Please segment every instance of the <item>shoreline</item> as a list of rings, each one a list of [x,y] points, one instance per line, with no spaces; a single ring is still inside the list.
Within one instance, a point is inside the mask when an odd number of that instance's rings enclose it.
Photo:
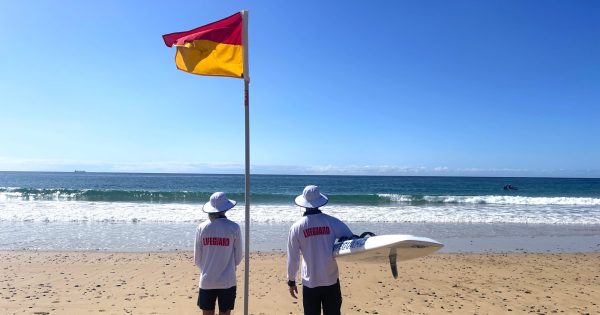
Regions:
[[[600,252],[600,225],[579,225],[462,223],[384,223],[348,222],[349,226],[356,235],[368,230],[379,235],[386,234],[407,234],[432,238],[444,244],[440,252],[444,253],[537,252]],[[54,222],[45,223],[35,222],[0,222],[0,251],[7,250],[96,251],[107,252],[163,252],[192,250],[197,223],[108,223],[100,222],[88,223]],[[290,223],[264,224],[252,223],[250,233],[250,251],[255,252],[285,251]],[[245,226],[240,223],[243,236]]]
[[[399,278],[393,280],[386,262],[338,262],[344,300],[342,310],[343,314],[398,314],[403,313],[426,314],[503,314],[507,313],[564,314],[600,313],[600,306],[597,297],[600,292],[600,252],[581,253],[438,253],[418,259],[399,263]],[[117,253],[90,251],[0,251],[0,268],[2,272],[0,283],[0,308],[3,314],[64,314],[100,312],[107,314],[199,314],[196,306],[198,273],[189,251]],[[252,252],[250,256],[250,314],[301,314],[301,300],[293,300],[286,291],[285,252]],[[237,268],[238,286],[235,314],[241,314],[243,309],[243,263]]]

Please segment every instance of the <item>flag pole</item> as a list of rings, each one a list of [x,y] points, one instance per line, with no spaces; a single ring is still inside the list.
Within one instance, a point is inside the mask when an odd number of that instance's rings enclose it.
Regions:
[[[248,315],[249,297],[249,278],[250,234],[250,170],[249,135],[249,84],[250,80],[249,71],[248,44],[248,10],[241,11],[243,23],[242,33],[243,55],[244,97],[245,119],[245,252],[244,296],[244,315]]]

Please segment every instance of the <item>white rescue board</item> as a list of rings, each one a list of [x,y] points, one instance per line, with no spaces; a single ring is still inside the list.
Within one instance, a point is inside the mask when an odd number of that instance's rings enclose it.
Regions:
[[[425,256],[434,252],[442,248],[444,244],[429,238],[410,235],[392,234],[394,235],[380,235],[353,239],[335,243],[333,252],[335,259],[341,259],[345,261],[370,261],[388,258],[389,259],[394,277],[397,277],[397,272],[396,261],[404,261]]]

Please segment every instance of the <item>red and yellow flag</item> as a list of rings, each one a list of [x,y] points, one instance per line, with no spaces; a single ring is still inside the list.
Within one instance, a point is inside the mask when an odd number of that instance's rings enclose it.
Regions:
[[[243,21],[241,13],[237,13],[224,19],[187,31],[174,33],[163,35],[163,40],[168,47],[175,45],[177,49],[175,59],[176,65],[178,69],[191,73],[200,75],[223,76],[243,78],[243,54],[242,35]]]

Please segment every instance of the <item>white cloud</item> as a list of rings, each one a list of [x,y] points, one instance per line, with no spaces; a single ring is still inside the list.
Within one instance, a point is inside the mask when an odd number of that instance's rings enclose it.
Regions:
[[[256,174],[326,175],[368,175],[383,176],[387,175],[394,176],[465,176],[532,177],[536,176],[545,177],[600,177],[600,170],[557,169],[553,170],[546,169],[536,170],[501,168],[452,168],[445,166],[428,167],[424,166],[369,165],[313,165],[309,166],[289,165],[251,165],[251,173]],[[199,163],[174,161],[131,163],[114,163],[95,161],[50,160],[34,159],[12,159],[0,157],[0,171],[52,171],[71,172],[75,170],[85,170],[89,172],[129,172],[152,173],[204,173],[227,174],[244,174],[244,164],[228,163]]]

